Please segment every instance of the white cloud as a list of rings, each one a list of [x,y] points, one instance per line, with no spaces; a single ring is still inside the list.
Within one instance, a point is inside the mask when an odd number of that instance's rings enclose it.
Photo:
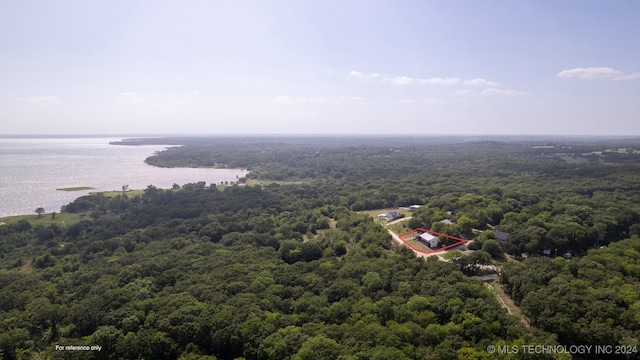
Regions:
[[[444,77],[422,78],[416,78],[402,75],[388,76],[389,75],[380,78],[384,82],[390,83],[401,86],[413,84],[428,85],[444,85],[444,86],[461,84],[464,85],[491,88],[500,87],[499,83],[481,78],[475,78],[468,80],[463,80],[458,77]],[[352,69],[350,76],[362,79],[374,79],[380,77],[381,75],[377,73],[371,73],[369,74],[353,70]],[[461,95],[469,94],[469,90],[460,90],[454,93]],[[507,94],[510,91],[506,91]]]
[[[495,82],[490,81],[480,78],[476,78],[471,80],[466,80],[462,83],[465,85],[477,86],[492,87],[499,86],[499,84]]]
[[[452,78],[435,78],[423,79],[419,79],[416,81],[420,84],[424,84],[443,85],[454,85],[460,83],[462,80],[459,78],[456,77]]]
[[[630,80],[640,78],[640,72],[636,72],[631,74],[619,76],[614,79],[615,80]]]
[[[593,79],[598,79],[619,77],[623,75],[623,72],[607,67],[592,67],[588,68],[576,68],[560,71],[556,76],[560,78],[570,78]]]
[[[414,82],[414,79],[409,77],[403,76],[396,76],[393,78],[389,79],[389,81],[397,85],[406,85],[410,84]]]
[[[501,85],[498,83],[480,78],[476,78],[469,80],[463,80],[458,77],[444,77],[422,78],[417,78],[400,75],[391,76],[387,75],[384,77],[377,73],[369,73],[369,74],[354,70],[353,70],[348,74],[352,77],[363,79],[373,79],[380,78],[385,82],[391,83],[397,85],[408,85],[412,84],[429,85],[454,85],[459,84],[486,87],[496,87]]]
[[[415,99],[402,99],[398,102],[405,104],[412,104],[417,102],[417,100]]]
[[[293,101],[293,99],[287,96],[279,96],[274,100],[278,103],[292,103]]]
[[[458,90],[454,92],[454,94],[459,95],[466,95],[470,93],[472,91],[468,90]]]
[[[514,90],[502,89],[493,88],[489,88],[482,91],[481,95],[497,95],[512,96],[521,95],[525,93],[523,92]]]
[[[393,83],[397,85],[408,85],[413,83],[429,85],[453,85],[462,82],[462,80],[456,77],[452,78],[436,78],[416,79],[411,77],[403,76],[396,76],[392,78],[386,78],[385,81]]]
[[[607,67],[591,67],[589,68],[576,68],[564,70],[558,73],[555,77],[564,78],[577,78],[590,80],[595,79],[610,79],[619,81],[624,80],[631,80],[640,78],[640,72],[637,72],[625,75],[622,71]]]
[[[37,96],[33,97],[20,97],[15,99],[18,101],[25,102],[35,104],[45,104],[50,105],[59,104],[63,104],[65,103],[58,98],[59,97],[53,96]]]
[[[366,73],[354,70],[351,70],[349,74],[350,76],[361,79],[371,79],[378,78],[380,75],[377,73]]]

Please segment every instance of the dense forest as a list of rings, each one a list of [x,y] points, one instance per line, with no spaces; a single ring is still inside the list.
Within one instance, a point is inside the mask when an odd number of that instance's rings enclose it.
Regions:
[[[159,189],[151,185],[136,195],[125,191],[115,196],[96,194],[76,199],[46,225],[22,219],[0,226],[0,353],[4,359],[568,359],[571,354],[490,353],[490,346],[557,345],[610,345],[625,350],[605,358],[637,358],[640,333],[640,143],[637,139],[527,139],[494,140],[393,137],[387,138],[242,138],[128,139],[127,146],[149,143],[177,145],[146,159],[151,165],[248,168],[249,176],[230,186],[201,182]],[[420,227],[472,240],[468,247],[476,252],[448,262],[418,257],[408,248],[394,244],[385,228],[363,211],[404,207],[423,204],[406,222],[410,228]],[[480,258],[499,266],[502,286],[531,322],[531,328],[507,312],[490,289],[465,264]],[[603,358],[602,354],[582,353],[573,358]],[[88,346],[87,351],[60,350],[66,346]],[[64,214],[77,214],[77,221],[63,222]],[[495,239],[495,230],[509,234],[507,239]]]

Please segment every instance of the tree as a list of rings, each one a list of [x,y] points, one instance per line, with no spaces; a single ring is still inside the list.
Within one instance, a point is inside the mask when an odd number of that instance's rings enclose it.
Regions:
[[[308,336],[301,331],[301,328],[294,326],[288,326],[273,333],[265,338],[260,345],[258,350],[260,357],[270,360],[275,360],[289,358],[297,352]]]
[[[124,335],[121,330],[118,329],[113,326],[100,326],[93,334],[89,336],[89,343],[99,345],[105,349],[109,349],[105,353],[100,355],[105,357],[99,357],[105,359],[117,359],[119,354],[114,351],[117,347],[118,343],[122,341],[124,337]]]
[[[503,251],[498,241],[491,239],[484,241],[482,245],[482,250],[486,251],[488,253],[494,258],[499,258],[503,256]]]
[[[383,284],[380,276],[378,272],[372,271],[368,271],[362,278],[362,284],[365,291],[369,295],[373,294],[382,288]]]
[[[369,351],[368,355],[371,360],[382,360],[391,359],[398,360],[409,359],[401,350],[391,347],[385,346],[376,346]]]
[[[471,235],[472,233],[473,228],[478,225],[477,221],[466,215],[461,215],[458,219],[456,223],[460,228],[462,232],[466,235]]]
[[[300,247],[300,253],[304,261],[309,261],[316,260],[322,257],[323,249],[317,241],[311,241],[303,243]]]
[[[290,264],[292,264],[302,259],[302,257],[298,242],[294,240],[284,240],[280,245],[279,252],[281,259]]]
[[[481,251],[476,251],[471,254],[467,256],[463,256],[456,259],[452,262],[465,274],[470,276],[475,275],[482,269],[482,265],[489,264],[491,261],[491,256],[487,252],[480,250]]]
[[[26,220],[22,219],[24,220],[19,220],[16,226],[16,231],[21,232],[28,231],[32,229],[32,226],[30,222]]]
[[[35,211],[38,215],[38,217],[41,217],[45,212],[45,208],[43,207],[37,207]]]
[[[321,360],[326,360],[337,359],[340,354],[340,347],[335,340],[327,338],[321,335],[312,337],[303,343],[297,354],[292,357],[292,359],[297,360],[307,359],[312,360],[316,359]]]
[[[339,240],[335,245],[334,243],[333,248],[336,256],[341,256],[347,253],[347,244],[344,240]]]

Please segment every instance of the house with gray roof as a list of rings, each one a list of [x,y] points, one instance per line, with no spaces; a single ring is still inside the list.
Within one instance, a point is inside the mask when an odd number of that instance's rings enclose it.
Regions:
[[[498,231],[497,230],[493,232],[494,236],[498,241],[501,245],[502,244],[508,239],[510,234],[506,232]]]

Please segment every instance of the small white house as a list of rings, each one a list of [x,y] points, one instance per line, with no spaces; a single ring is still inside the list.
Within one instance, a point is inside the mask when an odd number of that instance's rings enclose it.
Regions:
[[[438,247],[440,242],[439,241],[438,237],[426,232],[419,236],[419,240],[429,247],[429,248],[434,249]]]
[[[378,217],[377,215],[378,219],[385,219],[388,221],[396,220],[401,218],[405,216],[400,212],[398,211],[389,211],[387,213],[379,214]]]
[[[402,213],[401,213],[398,211],[389,211],[386,213],[386,217],[387,221],[390,221],[399,219],[403,217]]]

